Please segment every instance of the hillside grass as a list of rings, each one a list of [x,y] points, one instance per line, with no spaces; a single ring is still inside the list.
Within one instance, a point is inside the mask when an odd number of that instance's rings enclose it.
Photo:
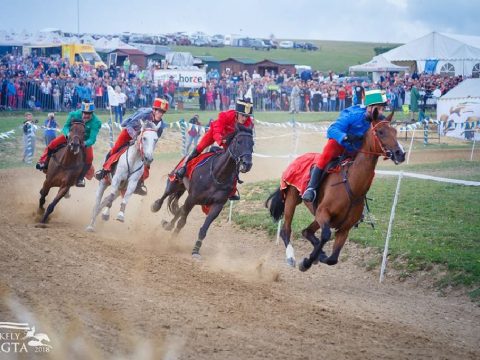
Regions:
[[[394,269],[400,278],[414,276],[419,271],[428,271],[440,290],[448,286],[465,286],[473,299],[480,300],[480,241],[479,237],[480,221],[480,187],[466,186],[408,178],[403,178],[389,248],[389,268]],[[366,247],[377,249],[377,255],[365,266],[370,269],[379,267],[385,239],[394,195],[398,178],[392,177],[382,177],[378,174],[368,194],[370,208],[375,224],[374,230],[368,224],[361,224],[358,229],[351,229],[349,240]],[[241,187],[242,201],[235,205],[233,220],[242,228],[249,229],[254,228],[263,230],[274,237],[278,228],[263,205],[268,195],[278,187],[278,181],[266,181],[247,185]],[[402,166],[404,171],[427,173],[431,172],[438,176],[450,174],[454,170],[457,179],[480,180],[480,162],[458,161],[448,161],[440,164],[416,166]],[[303,240],[301,232],[313,219],[305,206],[300,205],[297,209],[293,223],[293,239]]]
[[[188,52],[195,56],[213,56],[220,60],[224,60],[228,58],[242,57],[252,59],[258,61],[266,59],[273,60],[287,60],[298,65],[310,65],[314,69],[326,72],[331,70],[337,73],[348,74],[348,67],[370,61],[375,54],[374,48],[379,47],[383,47],[398,46],[399,44],[335,41],[309,40],[295,40],[298,41],[307,41],[313,43],[320,48],[316,51],[307,51],[299,49],[273,49],[269,51],[226,46],[218,48],[212,47],[180,46],[172,46],[173,51]]]

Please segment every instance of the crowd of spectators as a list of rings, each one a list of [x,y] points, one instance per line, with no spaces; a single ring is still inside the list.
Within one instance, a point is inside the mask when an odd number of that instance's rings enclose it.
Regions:
[[[261,75],[254,71],[251,75],[246,71],[237,74],[228,70],[221,73],[215,69],[208,71],[206,81],[200,90],[200,97],[196,89],[180,89],[172,78],[162,84],[154,84],[153,73],[157,65],[153,63],[145,69],[139,69],[136,65],[126,61],[123,66],[96,69],[88,65],[72,65],[65,59],[36,56],[7,55],[0,60],[0,109],[23,109],[49,111],[67,111],[78,108],[82,100],[93,100],[98,109],[108,108],[107,86],[112,86],[124,103],[112,104],[117,121],[121,121],[121,117],[126,109],[148,106],[156,96],[168,98],[173,108],[176,102],[185,100],[185,96],[198,99],[200,110],[212,110],[219,111],[229,109],[236,98],[251,94],[255,109],[259,111],[339,111],[353,104],[361,102],[359,89],[366,90],[377,88],[385,90],[391,107],[397,109],[401,108],[403,104],[410,104],[410,89],[415,85],[425,101],[435,93],[442,95],[462,81],[462,76],[449,76],[418,74],[389,74],[383,77],[376,83],[369,81],[352,81],[348,78],[339,77],[331,71],[325,73],[318,71],[304,71],[300,74],[291,74],[286,71]]]

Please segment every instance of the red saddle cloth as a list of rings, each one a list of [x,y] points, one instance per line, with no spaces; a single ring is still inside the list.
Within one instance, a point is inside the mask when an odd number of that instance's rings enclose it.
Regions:
[[[128,146],[125,146],[115,153],[108,158],[104,165],[104,169],[108,171],[111,171],[113,166],[117,163],[123,153],[125,153],[128,148]]]
[[[199,155],[190,161],[187,165],[187,170],[185,175],[189,180],[191,177],[193,172],[197,166],[202,166],[207,160],[209,158],[215,154],[214,152],[206,152],[208,153],[203,153]],[[181,167],[182,167],[185,160],[185,158],[183,158],[169,175],[169,180],[171,181],[175,181],[176,179],[175,172]]]
[[[307,187],[309,181],[310,175],[310,170],[314,163],[314,160],[317,153],[306,153],[296,158],[292,163],[291,162],[283,173],[281,178],[280,187],[282,191],[286,189],[288,185],[293,186],[302,194],[304,193]]]

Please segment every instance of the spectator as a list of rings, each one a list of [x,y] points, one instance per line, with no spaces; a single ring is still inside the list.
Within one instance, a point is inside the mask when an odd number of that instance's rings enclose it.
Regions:
[[[199,116],[200,115],[196,114],[189,121],[189,126],[190,128],[187,133],[188,137],[187,136],[187,141],[185,149],[185,153],[188,154],[190,153],[190,147],[193,142],[193,147],[196,148],[198,143],[198,141],[200,134],[200,128],[201,124],[199,121]]]
[[[39,122],[33,119],[32,113],[28,112],[25,115],[25,119],[23,123],[23,141],[24,149],[22,161],[26,163],[30,164],[34,155],[36,143],[36,139],[35,132],[37,127],[35,124]]]
[[[48,114],[47,118],[44,123],[44,135],[45,145],[48,146],[52,140],[56,137],[56,131],[58,127],[58,125],[55,119],[55,114],[52,112]]]

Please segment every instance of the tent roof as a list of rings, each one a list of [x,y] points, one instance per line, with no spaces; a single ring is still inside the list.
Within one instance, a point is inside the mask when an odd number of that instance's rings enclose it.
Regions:
[[[381,55],[377,56],[373,57],[373,59],[366,63],[358,65],[350,66],[349,71],[377,72],[396,71],[405,71],[409,68],[405,66],[400,66],[390,63],[386,58]]]
[[[94,43],[95,49],[100,52],[107,53],[112,52],[112,51],[121,49],[124,50],[132,50],[136,49],[136,48],[132,46],[125,43],[118,38],[113,38],[109,40],[105,38],[101,38]]]
[[[131,55],[139,55],[146,56],[147,54],[137,49],[115,49],[111,52],[114,52],[118,54]]]
[[[463,99],[468,97],[475,98],[480,98],[480,78],[473,79],[467,79],[463,81],[440,98],[439,101],[443,100],[458,99]]]
[[[480,37],[475,36],[455,35],[433,32],[382,54],[388,61],[415,61],[432,59],[443,60],[457,60],[480,59]]]

